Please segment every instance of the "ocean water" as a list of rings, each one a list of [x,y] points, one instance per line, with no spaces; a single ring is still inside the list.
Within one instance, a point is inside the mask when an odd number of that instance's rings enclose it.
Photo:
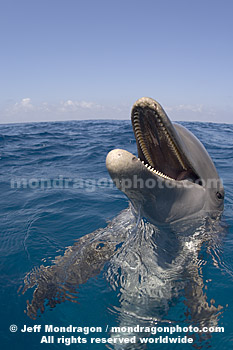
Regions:
[[[51,265],[54,258],[64,253],[66,247],[74,244],[75,240],[102,227],[122,210],[128,207],[127,198],[112,185],[104,163],[108,152],[115,148],[122,148],[136,154],[136,144],[130,122],[126,121],[71,121],[64,122],[0,125],[0,209],[1,213],[0,228],[0,296],[1,308],[0,329],[1,333],[0,344],[1,349],[36,349],[51,348],[106,349],[104,344],[90,343],[90,337],[109,337],[108,327],[119,325],[120,290],[114,290],[106,279],[103,271],[80,286],[75,297],[76,303],[67,300],[53,308],[45,307],[45,311],[34,320],[28,317],[26,313],[27,300],[32,301],[33,288],[22,294],[22,286],[25,275],[35,267]],[[212,334],[203,341],[199,339],[196,343],[196,348],[229,350],[233,348],[233,261],[232,257],[233,247],[232,211],[233,207],[233,124],[196,123],[182,123],[202,141],[214,161],[225,188],[225,207],[222,219],[223,231],[220,241],[210,254],[203,254],[202,276],[204,281],[203,290],[208,300],[214,300],[216,305],[223,306],[218,317],[218,326],[224,327],[224,332]],[[171,324],[169,320],[173,320],[172,325],[187,325],[183,301],[179,300],[176,304],[171,305],[169,311],[157,325]],[[43,333],[44,325],[91,327],[102,327],[102,333]],[[147,349],[194,349],[192,344],[148,344]],[[67,344],[56,344],[57,337],[71,337],[71,336],[87,338],[87,343]],[[42,331],[21,332],[25,325],[30,328],[40,324]],[[40,343],[43,335],[55,337],[55,343]],[[11,325],[16,325],[19,329],[13,333],[9,329]],[[134,324],[138,324],[137,315]]]

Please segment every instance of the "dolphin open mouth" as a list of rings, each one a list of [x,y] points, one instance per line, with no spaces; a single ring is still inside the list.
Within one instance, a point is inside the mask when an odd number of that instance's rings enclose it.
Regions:
[[[132,109],[131,120],[137,144],[138,152],[138,156],[140,160],[152,173],[165,179],[180,181],[183,180],[187,180],[202,185],[201,179],[195,171],[185,155],[178,135],[174,127],[161,106],[155,100],[148,98],[142,98],[134,104]]]

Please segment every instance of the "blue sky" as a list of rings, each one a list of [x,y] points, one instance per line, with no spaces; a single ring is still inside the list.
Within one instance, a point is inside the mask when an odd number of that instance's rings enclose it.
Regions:
[[[233,123],[233,0],[223,0],[104,0],[0,0],[0,40],[1,48],[0,63],[0,123],[34,121],[105,118],[110,119],[128,119],[132,105],[139,97],[149,96],[159,100],[172,120],[195,120]]]

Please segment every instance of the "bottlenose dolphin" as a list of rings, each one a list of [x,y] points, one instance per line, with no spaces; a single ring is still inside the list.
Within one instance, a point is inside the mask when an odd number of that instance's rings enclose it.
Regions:
[[[200,321],[203,314],[210,324],[215,324],[220,309],[208,304],[206,296],[203,292],[203,283],[199,270],[198,254],[203,241],[207,242],[218,236],[220,228],[217,223],[223,209],[224,189],[213,162],[202,144],[192,133],[182,126],[171,122],[159,103],[150,98],[141,98],[132,107],[132,124],[137,144],[138,157],[125,150],[118,149],[110,151],[106,159],[106,166],[115,184],[130,199],[130,206],[116,217],[105,227],[80,238],[74,245],[67,248],[63,256],[56,257],[51,266],[41,266],[25,276],[23,294],[30,288],[35,287],[32,300],[27,302],[27,315],[35,319],[39,311],[44,312],[46,302],[51,308],[65,300],[76,301],[76,294],[78,286],[100,272],[107,263],[105,275],[113,288],[120,290],[120,324],[130,324],[142,322],[156,322],[168,310],[170,302],[186,290],[186,303],[193,321]]]
[[[131,117],[138,150],[138,158],[125,150],[117,149],[112,151],[107,155],[106,164],[110,174],[117,187],[127,195],[137,212],[141,211],[141,215],[154,224],[171,223],[184,218],[188,219],[198,215],[204,216],[208,213],[212,215],[218,215],[223,208],[224,189],[213,162],[202,144],[192,133],[182,126],[171,122],[158,102],[150,98],[141,98],[133,105]]]

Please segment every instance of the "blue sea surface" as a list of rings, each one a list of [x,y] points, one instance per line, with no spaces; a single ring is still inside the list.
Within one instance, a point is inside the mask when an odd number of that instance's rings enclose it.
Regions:
[[[105,159],[108,152],[115,148],[123,148],[137,155],[136,144],[130,121],[110,121],[78,121],[0,125],[0,209],[1,213],[0,228],[0,273],[1,331],[0,346],[1,350],[12,349],[22,350],[56,348],[105,349],[104,344],[48,344],[40,343],[43,332],[34,332],[24,333],[20,331],[25,325],[30,326],[38,325],[103,327],[103,334],[95,333],[81,336],[89,338],[93,336],[106,337],[110,335],[105,332],[107,326],[117,326],[118,315],[111,310],[119,304],[119,294],[112,289],[102,273],[79,286],[77,303],[66,301],[51,309],[46,306],[45,311],[35,320],[30,319],[25,312],[28,300],[32,299],[33,289],[22,295],[20,288],[27,273],[42,264],[51,265],[54,258],[63,253],[66,247],[71,245],[79,238],[103,226],[122,210],[128,207],[128,199],[113,186],[105,166]],[[209,300],[214,298],[215,304],[224,306],[217,325],[225,328],[224,333],[213,333],[207,343],[199,344],[199,348],[228,350],[233,348],[233,219],[232,215],[233,201],[233,125],[209,123],[187,122],[181,123],[195,134],[206,147],[214,162],[225,187],[225,207],[222,219],[225,229],[221,242],[214,254],[215,264],[212,258],[206,258],[207,262],[203,267],[203,280],[208,282],[205,292]],[[185,318],[181,303],[169,309],[169,318],[184,324]],[[193,349],[193,345],[167,344],[149,344],[147,349]],[[18,332],[9,332],[10,325],[18,325]],[[68,338],[74,334],[62,334]]]

